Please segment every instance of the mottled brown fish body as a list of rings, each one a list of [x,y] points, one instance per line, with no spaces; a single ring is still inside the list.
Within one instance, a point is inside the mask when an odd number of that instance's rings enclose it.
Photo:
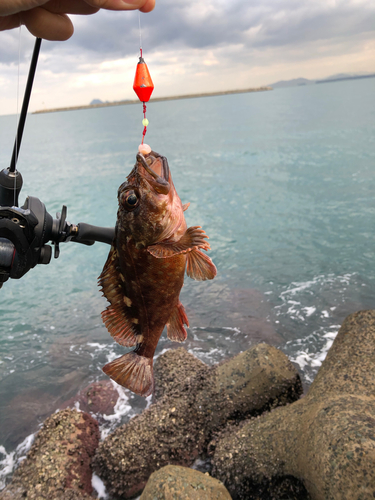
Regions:
[[[199,226],[187,228],[183,212],[188,205],[183,207],[174,187],[166,159],[152,151],[147,157],[137,154],[137,163],[125,182],[119,189],[119,205],[115,239],[99,281],[104,295],[111,304],[102,314],[103,320],[110,333],[119,344],[128,347],[135,346],[134,350],[104,366],[103,371],[118,383],[143,396],[151,394],[154,388],[152,365],[156,347],[165,326],[170,339],[180,342],[185,341],[187,334],[184,325],[188,326],[188,320],[183,306],[179,300],[180,291],[183,285],[185,269],[190,277],[199,280],[212,279],[216,274],[216,269],[210,258],[200,250],[209,248],[205,233]]]
[[[124,272],[125,278],[125,292],[132,302],[130,310],[139,327],[141,339],[137,338],[137,346],[134,352],[140,355],[153,358],[156,347],[165,326],[171,314],[171,310],[179,304],[179,296],[183,283],[186,264],[186,255],[182,254],[166,259],[158,259],[144,249],[137,249],[132,239],[128,244],[125,252],[121,254],[119,259],[120,267]],[[134,264],[131,267],[125,264],[130,261]]]

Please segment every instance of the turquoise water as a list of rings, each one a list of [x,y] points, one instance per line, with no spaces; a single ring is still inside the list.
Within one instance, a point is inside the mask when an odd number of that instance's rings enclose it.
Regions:
[[[174,182],[183,203],[192,202],[186,216],[189,225],[202,225],[211,239],[211,254],[219,273],[213,282],[196,283],[187,278],[181,296],[191,322],[186,347],[208,363],[216,362],[249,347],[253,343],[264,339],[280,346],[300,368],[306,385],[311,383],[344,317],[355,310],[374,307],[375,281],[374,191],[375,185],[375,78],[282,89],[267,92],[153,103],[148,104],[149,124],[146,143],[168,158]],[[125,350],[112,342],[99,316],[105,305],[96,283],[110,247],[99,243],[90,248],[72,243],[62,245],[59,259],[30,271],[22,280],[8,281],[0,291],[0,463],[9,468],[12,450],[37,429],[42,420],[93,380],[105,379],[101,366]],[[28,116],[18,167],[25,180],[20,202],[28,195],[38,196],[53,216],[66,203],[69,222],[113,226],[116,218],[116,191],[132,167],[141,133],[141,105],[125,106]],[[9,166],[16,125],[15,116],[0,116],[0,168]],[[122,393],[123,408],[118,408],[118,424],[145,407],[145,401],[126,392]],[[158,351],[173,346],[163,335]]]

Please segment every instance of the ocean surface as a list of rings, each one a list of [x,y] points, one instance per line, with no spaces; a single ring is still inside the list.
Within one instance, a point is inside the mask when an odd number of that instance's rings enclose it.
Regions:
[[[306,388],[311,384],[344,318],[356,310],[374,308],[375,284],[375,197],[375,78],[290,88],[264,92],[149,103],[147,115],[150,123],[145,141],[168,159],[175,185],[183,203],[192,202],[186,214],[188,225],[202,225],[209,236],[212,250],[209,254],[219,270],[216,280],[198,283],[187,278],[181,296],[191,322],[185,348],[209,364],[223,360],[262,340],[279,346],[299,368]],[[106,379],[100,367],[126,351],[114,343],[101,321],[100,313],[107,305],[96,284],[110,247],[97,242],[92,248],[70,242],[60,245],[61,255],[47,266],[39,265],[20,280],[9,280],[0,291],[0,488],[4,485],[18,461],[24,455],[43,420],[93,381]],[[132,168],[142,131],[142,104],[28,116],[18,166],[25,181],[20,197],[21,205],[27,195],[39,197],[53,216],[65,204],[68,208],[68,220],[104,226],[115,226],[118,188]],[[104,436],[143,409],[150,402],[119,388],[120,399],[112,416],[102,416],[101,432]],[[16,116],[0,116],[0,168],[9,166],[16,126]],[[156,353],[176,346],[163,335]]]

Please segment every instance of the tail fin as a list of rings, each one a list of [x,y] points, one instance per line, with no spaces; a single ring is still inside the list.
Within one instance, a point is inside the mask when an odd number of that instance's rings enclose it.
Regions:
[[[151,395],[154,389],[153,364],[153,359],[141,356],[134,352],[130,352],[122,356],[107,364],[103,367],[103,371],[112,379],[119,384],[137,394],[144,397]]]

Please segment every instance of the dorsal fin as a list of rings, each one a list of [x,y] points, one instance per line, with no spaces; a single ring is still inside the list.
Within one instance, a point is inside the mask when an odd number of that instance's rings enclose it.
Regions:
[[[130,299],[124,294],[123,283],[121,275],[117,250],[112,246],[102,272],[98,280],[102,292],[111,305],[106,308],[102,313],[102,317],[104,324],[115,341],[124,346],[131,347],[137,344],[137,336],[141,333],[136,330],[136,326],[132,321],[128,311],[132,304]]]

